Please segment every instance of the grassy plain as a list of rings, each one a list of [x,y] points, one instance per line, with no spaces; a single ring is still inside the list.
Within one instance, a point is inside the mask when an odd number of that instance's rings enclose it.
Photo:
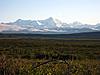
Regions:
[[[7,38],[5,39],[1,38],[0,41],[0,75],[100,75],[100,40],[90,39],[54,39],[27,39],[20,39],[16,38],[8,39]]]

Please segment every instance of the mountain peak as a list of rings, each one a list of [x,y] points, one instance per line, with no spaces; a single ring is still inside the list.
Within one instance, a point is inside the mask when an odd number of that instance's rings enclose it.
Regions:
[[[22,21],[22,19],[18,19],[18,20],[15,21],[18,22]]]
[[[53,21],[55,20],[51,17],[48,18],[44,20],[47,20]]]
[[[83,24],[77,21],[76,21],[71,24],[76,25],[81,25]]]
[[[47,18],[50,19],[54,19],[51,17]]]

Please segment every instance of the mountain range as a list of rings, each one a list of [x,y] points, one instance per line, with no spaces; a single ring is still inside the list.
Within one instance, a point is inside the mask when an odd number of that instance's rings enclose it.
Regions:
[[[96,24],[97,25],[83,24],[79,22],[68,23],[70,24],[66,23],[64,23],[57,19],[52,19],[54,18],[50,17],[44,20],[25,20],[19,19],[14,22],[4,23],[0,23],[0,32],[3,33],[53,33],[58,34],[56,33],[60,34],[58,33],[62,34],[61,33],[65,34],[78,33],[89,32],[93,32],[100,31],[100,23]]]

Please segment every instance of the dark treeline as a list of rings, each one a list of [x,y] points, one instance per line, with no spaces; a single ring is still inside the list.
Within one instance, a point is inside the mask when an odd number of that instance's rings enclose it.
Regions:
[[[81,33],[67,34],[66,33],[62,34],[59,33],[55,34],[51,33],[53,34],[43,33],[45,34],[41,33],[37,33],[33,32],[34,33],[0,33],[0,38],[54,38],[52,39],[56,38],[55,39],[59,38],[62,39],[60,38],[64,39],[65,38],[70,39],[68,38],[73,39],[100,39],[100,32],[89,32]]]

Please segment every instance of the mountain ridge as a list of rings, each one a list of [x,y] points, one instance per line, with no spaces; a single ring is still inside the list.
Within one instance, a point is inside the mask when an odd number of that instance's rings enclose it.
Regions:
[[[2,24],[1,22],[0,27],[0,32],[20,32],[18,33],[23,32],[23,33],[26,32],[24,33],[28,32],[32,32],[30,33],[35,32],[39,32],[37,31],[42,32],[48,32],[46,33],[51,32],[53,33],[54,32],[59,32],[57,33],[62,32],[67,34],[74,33],[89,32],[91,32],[100,31],[100,23],[99,23],[95,25],[83,24],[79,22],[74,22],[69,24],[61,22],[60,20],[52,18],[53,17],[50,17],[44,20],[25,20],[19,19],[14,22],[4,23]]]

